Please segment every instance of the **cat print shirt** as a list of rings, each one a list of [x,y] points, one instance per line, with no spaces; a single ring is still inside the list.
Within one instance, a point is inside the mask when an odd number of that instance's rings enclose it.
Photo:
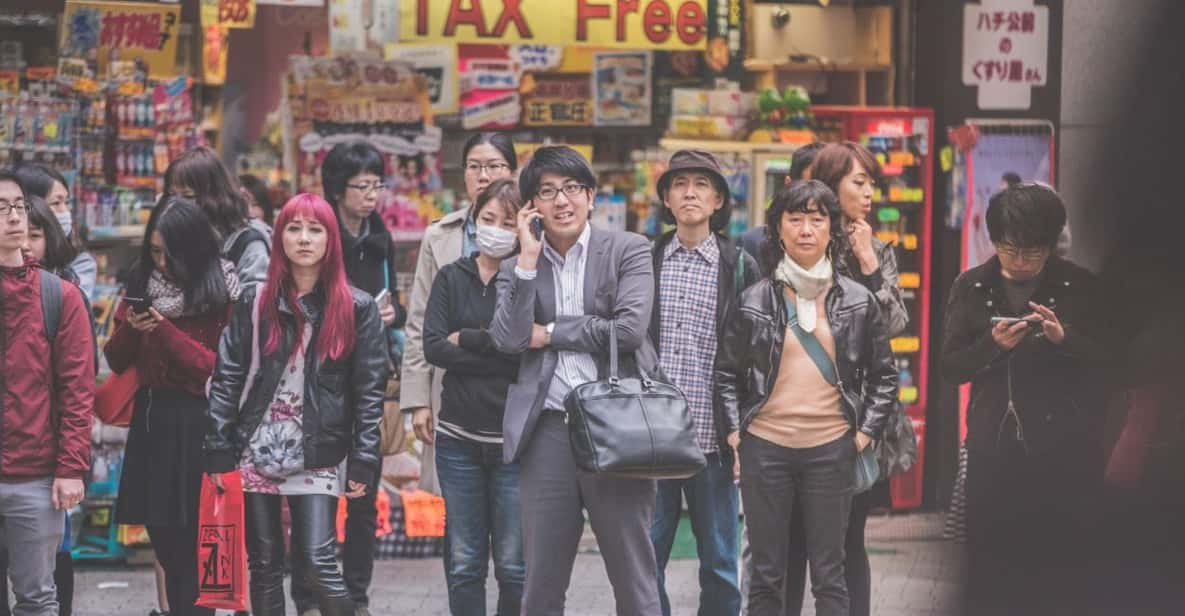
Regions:
[[[244,452],[240,465],[244,491],[249,492],[290,496],[305,495],[323,495],[338,496],[344,491],[338,466],[305,470],[304,465],[302,415],[305,375],[304,371],[305,357],[312,335],[312,324],[306,324],[302,338],[304,343],[289,361],[275,393],[272,403]]]

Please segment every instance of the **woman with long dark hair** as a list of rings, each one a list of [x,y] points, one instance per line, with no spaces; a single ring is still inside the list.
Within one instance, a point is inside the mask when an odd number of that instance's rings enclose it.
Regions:
[[[880,437],[896,399],[897,378],[888,341],[888,330],[875,297],[867,288],[839,274],[833,262],[845,253],[847,234],[841,225],[839,202],[822,181],[798,181],[778,193],[766,214],[765,270],[772,273],[742,293],[738,318],[728,321],[716,358],[717,398],[723,422],[739,434],[740,486],[752,547],[752,579],[747,610],[754,616],[782,616],[790,532],[787,520],[798,514],[803,518],[816,612],[821,616],[848,616],[849,598],[844,573],[844,543],[859,453]]]
[[[269,231],[264,223],[250,218],[246,198],[234,178],[211,148],[200,146],[187,151],[171,163],[165,172],[164,185],[165,194],[183,197],[195,201],[204,211],[220,238],[220,255],[233,263],[244,287],[262,282],[267,272],[270,247]]]
[[[432,447],[435,431],[435,412],[439,411],[441,390],[444,371],[431,366],[424,357],[423,344],[424,316],[433,281],[441,268],[461,257],[478,252],[476,223],[467,207],[456,210],[429,225],[421,242],[414,278],[408,301],[408,316],[405,330],[407,337],[401,372],[400,408],[411,416],[416,437],[425,445],[422,463],[421,486],[428,491],[438,492]],[[493,132],[474,133],[465,143],[462,150],[462,163],[464,170],[465,193],[469,204],[475,203],[482,190],[496,180],[513,177],[517,169],[518,161],[513,141],[506,134]]]
[[[377,305],[371,296],[348,285],[336,218],[330,205],[319,196],[301,193],[288,202],[277,217],[267,280],[262,285],[247,290],[220,341],[216,370],[211,381],[206,442],[206,470],[211,476],[239,469],[244,482],[251,603],[255,615],[281,616],[286,612],[283,588],[285,536],[281,520],[282,501],[286,499],[292,515],[293,570],[307,577],[324,616],[355,616],[355,607],[338,568],[335,552],[335,525],[338,496],[362,497],[381,469],[378,448],[383,395],[388,373],[386,352]]]
[[[69,264],[79,286],[88,300],[93,300],[97,274],[97,261],[86,249],[86,230],[84,225],[74,219],[68,185],[63,175],[56,168],[35,164],[29,164],[17,167],[16,174],[26,197],[39,197],[45,201],[73,249],[74,254]]]
[[[488,330],[494,315],[496,295],[495,282],[501,261],[515,252],[517,220],[521,199],[517,185],[509,178],[492,182],[478,197],[473,207],[480,251],[444,266],[434,281],[425,316],[424,353],[430,364],[446,370],[439,419],[436,428],[436,468],[446,508],[445,567],[451,613],[477,616],[486,614],[485,584],[491,551],[499,590],[496,614],[520,614],[525,573],[517,463],[506,463],[502,457],[502,426],[508,388],[518,375],[519,357],[495,350]]]
[[[202,464],[202,438],[205,432],[205,385],[214,367],[216,345],[229,315],[229,307],[240,296],[240,285],[232,264],[220,258],[219,241],[204,211],[190,200],[165,196],[157,203],[147,224],[139,261],[132,269],[124,297],[115,314],[115,328],[104,349],[109,365],[118,374],[135,367],[139,383],[119,488],[116,517],[121,523],[146,525],[156,557],[164,569],[171,614],[213,616],[214,610],[195,606],[199,574],[196,563],[198,506]]]

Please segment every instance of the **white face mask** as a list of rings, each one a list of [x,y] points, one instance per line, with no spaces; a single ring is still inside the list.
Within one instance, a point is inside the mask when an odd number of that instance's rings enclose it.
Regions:
[[[55,216],[61,227],[65,235],[70,235],[72,228],[72,216],[70,211],[59,213],[55,213]]]
[[[476,228],[476,240],[481,254],[494,259],[501,259],[511,254],[515,248],[517,241],[517,235],[509,230],[490,225],[478,224]]]

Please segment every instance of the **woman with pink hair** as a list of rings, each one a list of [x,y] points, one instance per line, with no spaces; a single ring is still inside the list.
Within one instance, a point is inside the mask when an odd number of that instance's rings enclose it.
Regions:
[[[378,447],[383,395],[389,371],[378,308],[372,296],[349,286],[343,263],[339,229],[332,207],[318,195],[300,194],[290,200],[276,218],[267,277],[261,287],[244,292],[221,339],[209,399],[209,431],[205,439],[206,471],[212,475],[238,469],[242,474],[245,496],[251,604],[255,615],[278,616],[285,614],[283,583],[284,540],[281,522],[281,503],[286,497],[292,516],[293,570],[311,583],[324,616],[354,616],[355,610],[335,560],[335,524],[338,496],[361,497],[380,471]]]

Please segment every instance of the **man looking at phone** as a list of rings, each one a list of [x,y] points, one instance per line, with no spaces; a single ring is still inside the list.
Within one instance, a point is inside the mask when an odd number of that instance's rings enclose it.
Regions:
[[[503,429],[504,461],[519,462],[526,578],[521,612],[535,616],[561,616],[587,510],[614,592],[618,613],[634,616],[659,616],[655,553],[649,539],[656,498],[656,481],[599,475],[578,470],[569,441],[563,400],[576,386],[606,377],[611,330],[616,332],[621,356],[634,358],[623,361],[623,370],[658,375],[658,360],[647,333],[654,296],[653,267],[645,238],[632,233],[594,230],[588,222],[596,181],[588,161],[566,145],[539,148],[520,174],[520,191],[527,204],[518,214],[519,256],[505,261],[497,279],[498,299],[490,334],[498,351],[522,354],[517,382],[508,389]],[[542,236],[532,229],[534,220],[542,220]],[[642,421],[641,417],[623,417],[621,422]]]
[[[343,259],[350,284],[374,296],[379,306],[381,319],[389,336],[402,326],[407,314],[393,295],[395,268],[392,237],[376,210],[386,174],[384,157],[370,142],[359,139],[335,145],[326,156],[321,171],[325,198],[333,206],[340,225]],[[347,588],[361,616],[368,613],[368,590],[371,582],[375,549],[377,479],[375,484],[368,486],[364,496],[348,500],[346,535],[343,550],[343,574]],[[294,575],[292,590],[293,599],[301,616],[318,614],[316,599],[304,576]],[[402,422],[402,416],[396,408],[393,413],[385,413],[383,430],[395,429],[391,422]],[[391,360],[397,367],[400,361],[393,350]]]
[[[12,557],[8,571],[16,601],[13,613],[19,616],[57,616],[59,609],[54,581],[55,557],[62,540],[65,510],[77,505],[85,495],[83,479],[89,469],[91,418],[95,389],[93,352],[89,317],[79,288],[39,269],[34,259],[25,259],[22,250],[28,235],[28,205],[15,175],[0,168],[0,388],[0,543]],[[56,293],[57,300],[49,299],[46,293]],[[46,310],[49,301],[57,307]]]
[[[996,255],[983,264],[964,273],[954,283],[947,308],[941,365],[944,376],[955,383],[971,382],[967,437],[967,530],[971,553],[967,614],[1041,614],[1059,611],[1075,580],[1059,579],[1050,573],[1071,571],[1084,557],[1074,552],[1085,519],[1101,476],[1100,429],[1105,394],[1100,385],[1106,353],[1101,343],[1096,280],[1092,273],[1052,254],[1067,217],[1060,196],[1048,186],[1024,182],[992,196],[985,218]]]

